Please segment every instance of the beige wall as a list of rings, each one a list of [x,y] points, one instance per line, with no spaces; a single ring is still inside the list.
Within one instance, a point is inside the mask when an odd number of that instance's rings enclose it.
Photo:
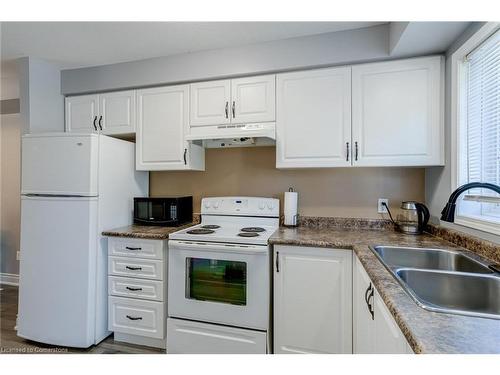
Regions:
[[[233,195],[264,196],[282,198],[282,193],[291,186],[299,192],[299,214],[307,216],[363,217],[378,218],[382,217],[377,211],[377,198],[389,198],[391,207],[397,208],[402,200],[411,200],[424,201],[424,170],[420,168],[347,168],[313,169],[279,170],[275,168],[275,147],[256,147],[256,148],[206,149],[206,172],[150,172],[150,196],[163,196],[183,194],[194,196],[194,212],[199,212],[201,197]]]
[[[0,139],[1,149],[0,166],[1,170],[0,197],[0,243],[1,247],[0,254],[0,273],[5,273],[18,274],[19,268],[19,263],[16,259],[16,253],[19,249],[20,231],[20,137],[21,131],[20,118],[19,114],[0,115]]]

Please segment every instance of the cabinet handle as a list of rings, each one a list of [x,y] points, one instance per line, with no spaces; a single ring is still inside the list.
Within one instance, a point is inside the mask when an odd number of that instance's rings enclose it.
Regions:
[[[142,288],[138,288],[128,287],[127,285],[126,289],[132,291],[142,291]]]
[[[279,273],[279,253],[277,250],[276,255],[276,272]]]
[[[142,248],[140,247],[132,247],[126,246],[125,248],[128,250],[132,250],[136,251],[138,250],[142,250]]]
[[[235,117],[235,101],[233,101],[232,104],[232,113],[234,119]]]
[[[184,164],[187,165],[187,148],[186,149],[185,147],[183,156],[184,162]]]
[[[346,161],[349,161],[349,142],[346,142]]]
[[[135,317],[128,315],[126,315],[127,318],[134,321],[137,320],[142,320],[142,317]]]
[[[228,119],[228,107],[229,103],[230,102],[226,101],[225,108],[225,118]]]
[[[101,131],[103,130],[102,125],[102,114],[99,119],[99,120],[98,124]]]
[[[370,283],[366,291],[365,292],[365,301],[372,318],[373,321],[374,319],[374,313],[373,306],[370,302],[370,297],[371,299],[374,295],[374,289],[371,283]]]
[[[358,143],[356,140],[355,145],[355,161],[359,160],[358,159]]]
[[[95,116],[93,122],[93,126],[95,130],[96,131],[97,131],[96,120],[97,120],[97,116]]]
[[[126,269],[131,270],[142,270],[142,267],[134,267],[126,266]]]

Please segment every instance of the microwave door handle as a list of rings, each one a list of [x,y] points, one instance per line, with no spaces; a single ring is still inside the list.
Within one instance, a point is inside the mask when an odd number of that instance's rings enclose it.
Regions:
[[[172,220],[161,221],[151,220],[135,218],[136,221],[146,223],[150,223],[154,222],[155,223],[159,223],[163,224],[174,223],[178,221],[174,219]]]

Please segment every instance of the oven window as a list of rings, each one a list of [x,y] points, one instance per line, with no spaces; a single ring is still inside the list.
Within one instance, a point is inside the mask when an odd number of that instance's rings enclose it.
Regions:
[[[246,305],[247,267],[246,263],[237,261],[218,260],[198,258],[186,258],[187,273],[188,277],[186,291],[186,297],[192,299],[240,305]]]

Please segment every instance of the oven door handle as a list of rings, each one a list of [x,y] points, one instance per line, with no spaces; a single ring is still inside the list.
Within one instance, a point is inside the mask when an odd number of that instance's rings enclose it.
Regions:
[[[169,251],[176,250],[201,250],[205,251],[226,252],[234,253],[253,254],[265,254],[269,251],[267,245],[256,245],[234,244],[207,242],[188,241],[176,240],[169,240],[168,245]]]

